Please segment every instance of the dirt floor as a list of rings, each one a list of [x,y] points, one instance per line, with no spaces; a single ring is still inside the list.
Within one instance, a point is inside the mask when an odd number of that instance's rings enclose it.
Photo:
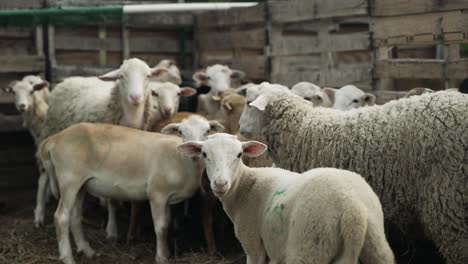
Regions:
[[[47,209],[45,226],[39,229],[33,228],[33,210],[35,201],[33,189],[20,192],[8,193],[4,192],[0,193],[0,264],[46,264],[61,263],[57,260],[58,256],[57,242],[52,217],[56,205],[55,201],[50,202]],[[154,232],[148,231],[147,220],[142,233],[140,239],[130,246],[126,246],[123,241],[113,242],[106,239],[104,228],[105,212],[100,208],[88,207],[85,211],[83,226],[85,234],[91,245],[100,255],[92,260],[74,253],[75,260],[79,263],[113,264],[144,263],[154,263],[155,251]],[[204,252],[204,245],[192,246],[198,243],[176,245],[176,240],[172,239],[171,249],[179,248],[176,253],[176,257],[173,257],[171,263],[194,263],[212,264],[216,263],[229,264],[240,264],[245,263],[245,259],[237,245],[232,246],[232,251],[227,249],[228,253],[224,253],[225,257],[218,256],[210,256]],[[201,239],[199,235],[188,235],[187,240]],[[201,225],[191,224],[190,228],[201,229]],[[125,231],[125,222],[119,230]],[[184,239],[178,238],[179,242]]]

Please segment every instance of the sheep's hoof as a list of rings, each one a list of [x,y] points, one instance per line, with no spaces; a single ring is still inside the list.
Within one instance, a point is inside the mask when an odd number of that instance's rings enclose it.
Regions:
[[[42,220],[35,220],[34,223],[34,227],[38,229],[44,226],[44,221]]]
[[[77,250],[78,253],[83,254],[88,258],[98,257],[97,256],[99,255],[89,246],[87,246]]]
[[[72,257],[60,257],[59,259],[62,263],[67,264],[76,264],[76,263]]]

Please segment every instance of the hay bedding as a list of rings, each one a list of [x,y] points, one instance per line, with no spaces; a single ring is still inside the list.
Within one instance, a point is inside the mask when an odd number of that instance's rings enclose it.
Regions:
[[[52,202],[47,206],[46,225],[40,229],[35,229],[33,225],[34,191],[28,190],[23,192],[5,193],[0,194],[0,203],[5,203],[0,212],[0,264],[49,264],[58,263],[58,251],[55,230],[52,217],[56,206],[56,201]],[[101,256],[90,260],[73,252],[78,264],[82,263],[109,264],[149,263],[154,264],[155,250],[154,238],[138,241],[133,245],[127,246],[122,242],[111,242],[105,238],[102,215],[95,215],[91,217],[85,213],[85,219],[82,224],[86,236],[91,245]],[[230,264],[238,264],[245,263],[245,257],[238,252],[229,254],[225,257],[217,256],[211,257],[200,250],[187,249],[177,253],[177,257],[173,258],[171,263]]]

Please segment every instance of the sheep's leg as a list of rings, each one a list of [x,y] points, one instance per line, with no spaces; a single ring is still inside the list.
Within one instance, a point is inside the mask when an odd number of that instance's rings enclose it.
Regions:
[[[108,217],[106,226],[106,230],[107,238],[113,240],[117,240],[118,236],[118,230],[116,216],[116,206],[115,202],[110,199],[107,200]]]
[[[131,202],[131,215],[129,227],[127,234],[127,240],[126,242],[128,246],[135,238],[138,231],[139,230],[137,230],[141,212],[143,203],[139,202]]]
[[[84,198],[85,193],[84,188],[78,192],[76,200],[75,205],[71,213],[71,229],[77,248],[77,252],[81,253],[82,252],[89,258],[93,257],[95,254],[94,250],[90,247],[89,243],[85,239],[83,233],[81,218],[82,218],[82,206]]]
[[[168,230],[170,219],[170,210],[167,197],[159,197],[150,200],[151,209],[156,236],[157,241],[156,256],[156,263],[168,263],[169,252],[167,242]]]
[[[266,252],[265,254],[262,254],[262,252],[259,252],[259,255],[254,255],[256,256],[251,255],[247,255],[247,264],[267,264]]]
[[[203,222],[204,234],[208,249],[209,254],[215,254],[216,250],[216,246],[215,241],[213,229],[213,212],[216,201],[216,199],[213,195],[209,194],[204,195],[203,206],[202,218]]]
[[[380,226],[375,224],[374,221],[369,220],[368,223],[364,244],[360,255],[360,259],[361,263],[366,264],[387,264],[395,262],[393,253],[386,239],[384,230],[383,229],[383,224]]]
[[[49,178],[45,171],[42,171],[39,178],[38,183],[38,187],[36,201],[36,206],[34,212],[34,221],[35,227],[39,227],[43,225],[44,224],[45,212],[47,190],[47,186],[49,181]]]
[[[60,190],[61,195],[57,210],[56,211],[54,216],[57,233],[58,245],[59,249],[60,259],[63,263],[68,264],[75,264],[75,262],[72,255],[72,251],[70,243],[69,233],[70,223],[70,217],[71,211],[75,205],[75,201],[78,190],[70,188],[65,191]]]

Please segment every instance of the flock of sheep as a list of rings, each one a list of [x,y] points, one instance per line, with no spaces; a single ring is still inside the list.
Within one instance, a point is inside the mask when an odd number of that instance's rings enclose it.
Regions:
[[[421,226],[426,236],[434,242],[448,263],[467,263],[468,254],[468,96],[455,91],[434,91],[420,88],[413,90],[404,98],[375,106],[375,96],[349,84],[339,89],[321,87],[302,81],[291,88],[266,82],[259,84],[243,83],[246,73],[221,65],[213,65],[192,75],[196,85],[210,87],[209,93],[198,95],[197,113],[178,111],[180,97],[196,95],[196,89],[181,86],[180,70],[169,60],[164,60],[152,69],[142,60],[133,58],[124,61],[120,68],[99,77],[69,77],[57,84],[49,94],[49,83],[36,76],[27,76],[10,84],[5,90],[15,94],[15,103],[38,147],[37,158],[40,174],[34,220],[36,227],[44,223],[45,205],[51,192],[60,201],[54,216],[61,262],[68,264],[74,263],[69,235],[71,230],[78,251],[90,257],[97,255],[84,236],[81,223],[82,205],[86,192],[101,199],[108,209],[106,232],[109,239],[118,237],[115,200],[132,201],[132,218],[126,239],[131,239],[138,221],[138,202],[149,200],[157,239],[156,263],[167,263],[170,254],[167,245],[171,205],[188,199],[201,187],[203,178],[207,177],[211,191],[206,194],[203,211],[205,235],[210,253],[215,251],[211,214],[215,197],[220,200],[250,263],[394,263],[394,256],[384,233],[384,219],[396,224],[404,233],[413,223]]]

